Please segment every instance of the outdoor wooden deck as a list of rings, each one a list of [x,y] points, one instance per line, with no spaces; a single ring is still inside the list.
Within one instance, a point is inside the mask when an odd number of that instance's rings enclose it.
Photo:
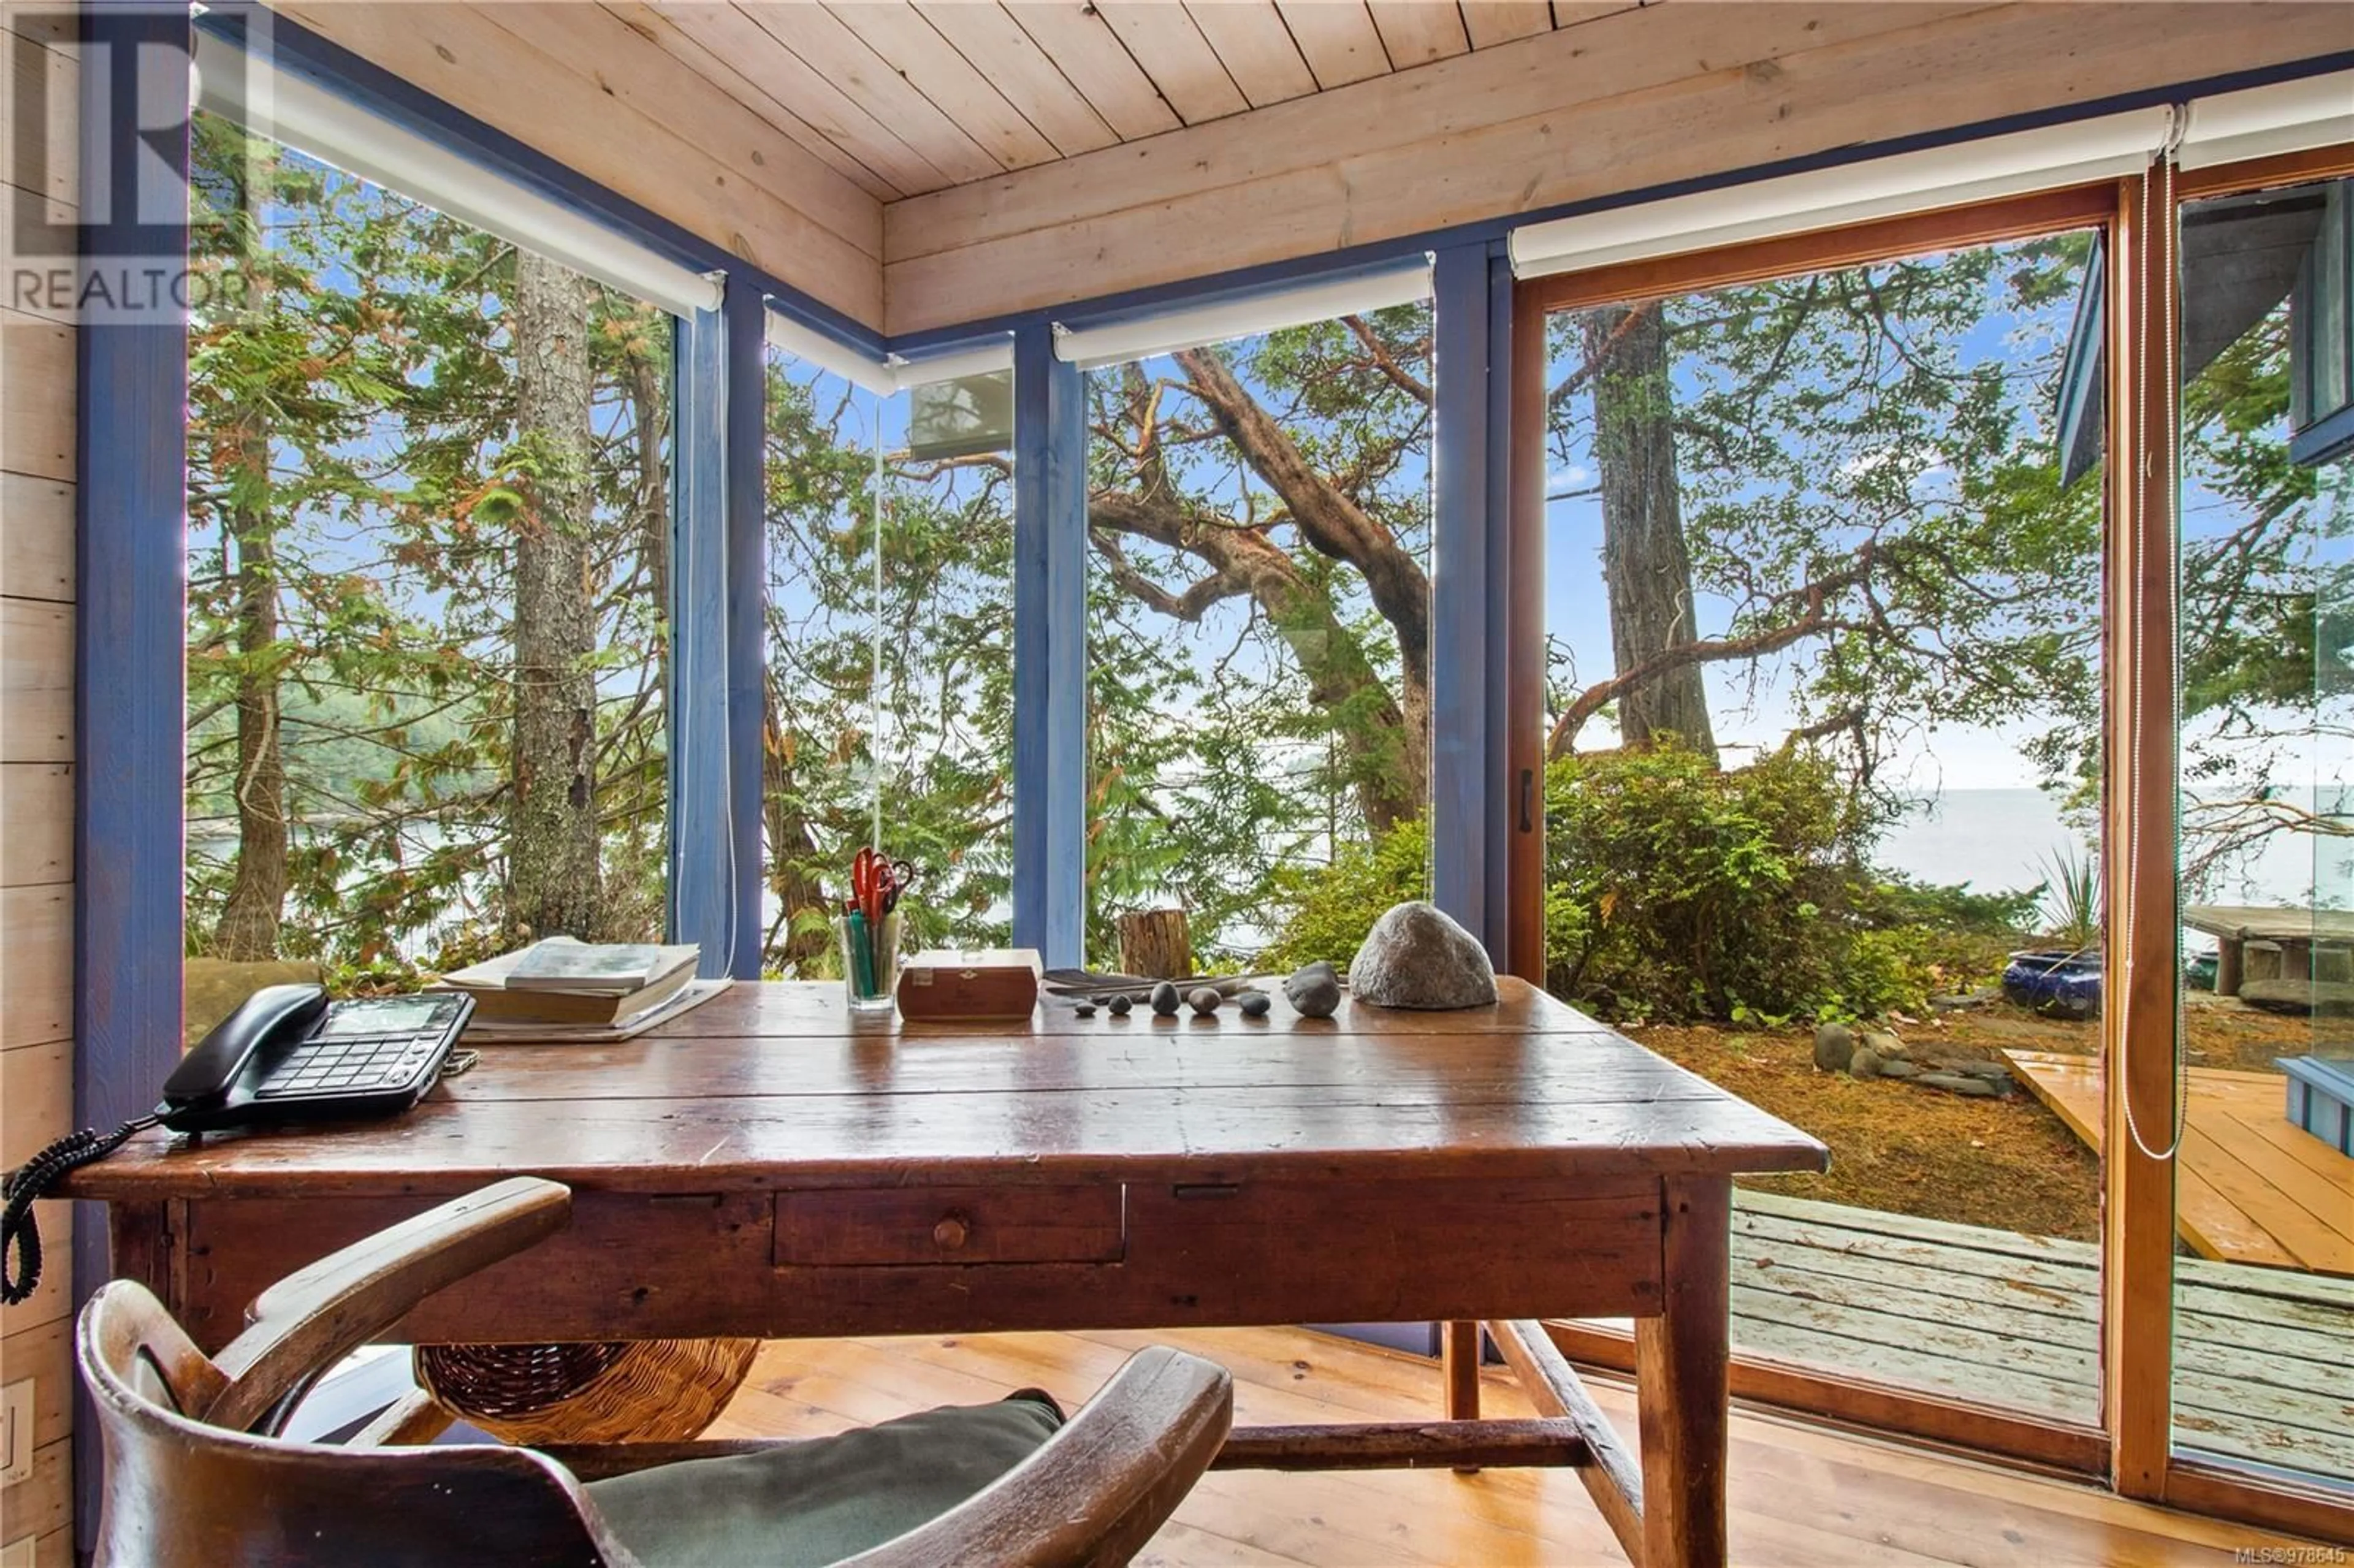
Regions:
[[[1737,1351],[2090,1424],[2099,1416],[2098,1250],[2087,1243],[2047,1239],[1744,1191],[1737,1193],[1734,1223],[1734,1341]],[[2180,1257],[2176,1264],[2177,1368],[2174,1389],[2177,1443],[2229,1457],[2354,1479],[2354,1282],[2243,1265]]]
[[[2354,1160],[2291,1124],[2284,1115],[2285,1081],[2273,1074],[2190,1067],[2186,1121],[2178,1174],[2178,1231],[2205,1258],[2354,1277]],[[2089,1147],[2101,1149],[2103,1124],[2101,1064],[2092,1057],[2015,1050],[2006,1052],[2018,1075]],[[2145,1128],[2145,1139],[2157,1140],[2168,1128]]]

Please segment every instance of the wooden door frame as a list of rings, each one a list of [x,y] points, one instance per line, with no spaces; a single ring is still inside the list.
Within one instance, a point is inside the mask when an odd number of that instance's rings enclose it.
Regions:
[[[2130,977],[2106,1012],[2103,1029],[2108,1083],[2107,1148],[2125,1154],[2103,1161],[2103,1422],[2091,1427],[1734,1353],[1735,1393],[1854,1425],[2103,1478],[2126,1495],[2335,1540],[2354,1536],[2354,1508],[2328,1488],[2237,1469],[2173,1452],[2170,1417],[2174,1198],[2171,1162],[2148,1160],[2124,1124],[2128,1094],[2137,1127],[2153,1145],[2171,1127],[2178,935],[2174,675],[2174,402],[2140,372],[2163,357],[2164,335],[2179,317],[2174,210],[2160,198],[2145,224],[2140,175],[1739,245],[1524,281],[1514,291],[1511,527],[1514,562],[1543,562],[1544,318],[1554,311],[1654,299],[1907,255],[2093,227],[2105,233],[2108,445],[2102,596],[2106,778],[2103,811],[2109,974]],[[1513,778],[1531,767],[1540,783],[1510,863],[1510,968],[1538,984],[1543,980],[1543,594],[1541,571],[1521,567],[1511,616]],[[2336,148],[2178,175],[2174,201],[2354,173],[2354,148]],[[1627,1336],[1599,1325],[1561,1324],[1553,1332],[1567,1354],[1605,1364],[1627,1364]],[[2139,906],[2139,921],[2115,914]]]
[[[2354,1487],[2236,1467],[2175,1448],[2171,1431],[2173,1182],[2127,1171],[2120,1192],[2118,1162],[2111,1160],[2109,1197],[2122,1221],[2111,1225],[2106,1277],[2137,1269],[2164,1280],[2162,1289],[2127,1277],[2128,1292],[2105,1324],[2105,1340],[2123,1403],[2112,1425],[2114,1479],[2118,1491],[2197,1512],[2237,1519],[2333,1542],[2354,1541]],[[2125,1096],[2131,1093],[2145,1138],[2172,1124],[2150,1119],[2149,1108],[2165,1118],[2173,1107],[2176,947],[2175,736],[2170,692],[2161,737],[2150,737],[2136,765],[2165,769],[2147,804],[2166,819],[2163,887],[2169,902],[2162,929],[2170,974],[2160,1009],[2119,1023],[2123,1088],[2110,1096],[2110,1147],[2116,1150]],[[2154,312],[2136,353],[2163,355],[2180,316],[2179,273],[2173,256],[2181,205],[2200,199],[2354,175],[2354,143],[2342,144],[2176,174],[2158,186],[2167,202],[2152,210],[2144,260],[2163,288],[2164,309]],[[2161,376],[2131,377],[2113,355],[2110,387],[2148,387],[2148,493],[2142,496],[2138,544],[2165,579],[2166,628],[2175,630],[2173,540],[2179,536],[2175,472],[2179,402]],[[2158,667],[2171,681],[2174,652],[2169,640],[2143,637],[2133,652],[2153,666],[2143,681],[2146,703]],[[2141,225],[2140,180],[2120,185],[2119,226]],[[2126,313],[2111,305],[2112,346]],[[2141,1386],[2164,1390],[2165,1397],[2136,1398]],[[2112,547],[2127,530],[2112,518]],[[2141,1150],[2128,1150],[2130,1166],[2145,1165]],[[2140,895],[2146,906],[2156,895],[2146,883]],[[2139,1263],[2145,1248],[2156,1261]]]

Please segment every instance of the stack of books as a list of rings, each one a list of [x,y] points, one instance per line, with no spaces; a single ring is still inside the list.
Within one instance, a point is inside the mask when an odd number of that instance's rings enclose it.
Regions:
[[[726,988],[726,980],[697,980],[698,945],[592,944],[560,936],[440,977],[441,987],[466,991],[476,1002],[467,1038],[492,1041],[621,1041],[691,1009]]]

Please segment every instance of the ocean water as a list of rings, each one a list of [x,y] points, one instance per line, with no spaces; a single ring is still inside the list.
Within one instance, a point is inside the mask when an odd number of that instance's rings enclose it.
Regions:
[[[2052,798],[2034,789],[1958,789],[1915,800],[1914,810],[1882,836],[1872,857],[1877,863],[1929,883],[1967,885],[1977,892],[1994,893],[2033,886],[2048,878],[2046,865],[2072,851],[2081,860],[2087,853],[2087,835],[2064,821]],[[2257,851],[2222,871],[2206,887],[2186,890],[2186,902],[2290,906],[2354,906],[2354,843],[2283,831],[2271,835]],[[2186,934],[2192,947],[2212,947],[2211,939]],[[2309,791],[2298,804],[2313,806]]]

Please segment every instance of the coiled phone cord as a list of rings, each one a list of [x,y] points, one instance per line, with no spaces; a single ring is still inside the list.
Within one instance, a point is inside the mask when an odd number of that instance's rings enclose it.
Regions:
[[[0,1207],[0,1304],[17,1305],[31,1297],[39,1281],[44,1258],[33,1206],[72,1171],[108,1156],[136,1133],[159,1124],[159,1117],[150,1115],[128,1121],[108,1135],[87,1128],[58,1139],[0,1181],[0,1195],[5,1195],[5,1207]]]

